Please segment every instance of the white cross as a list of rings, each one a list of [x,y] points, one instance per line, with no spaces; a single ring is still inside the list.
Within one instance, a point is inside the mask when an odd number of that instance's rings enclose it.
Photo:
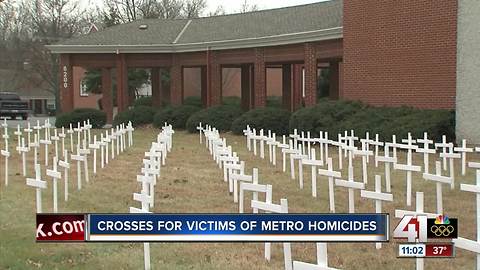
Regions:
[[[142,205],[142,208],[140,209],[134,207],[130,207],[130,213],[143,214],[152,213],[149,211],[148,202],[151,200],[153,200],[153,198],[143,193],[139,194],[134,192],[133,196],[135,201],[140,201]],[[145,270],[149,270],[151,269],[150,258],[150,247],[149,243],[144,243],[144,268]]]
[[[61,131],[58,135],[58,137],[61,139],[62,143],[61,141],[62,149],[62,153],[65,153],[65,140],[66,136],[65,129],[66,128],[62,127]]]
[[[154,207],[154,197],[155,193],[154,188],[156,184],[155,176],[156,175],[147,173],[144,175],[137,175],[137,182],[140,182],[142,185],[142,191],[140,191],[144,194],[148,194],[151,198],[152,199],[147,201],[149,205],[146,205],[146,206],[142,204],[142,209],[148,209],[149,206]],[[146,208],[143,207],[145,206]]]
[[[20,154],[21,152],[22,158],[22,175],[25,177],[27,173],[26,164],[26,153],[30,152],[28,146],[25,145],[25,138],[21,138],[21,144],[19,141],[19,147],[18,145],[16,149]]]
[[[433,144],[433,140],[430,140],[429,141],[427,132],[424,132],[424,136],[423,139],[416,139],[417,143],[423,144],[423,148],[421,148],[419,147],[416,151],[416,152],[421,153],[423,153],[424,157],[424,173],[429,173],[429,154],[435,154],[436,152],[436,150],[434,149],[430,149],[428,145]]]
[[[300,145],[298,145],[298,153],[294,153],[290,154],[291,166],[291,170],[294,171],[295,169],[294,164],[296,160],[298,160],[299,176],[299,183],[300,189],[303,189],[303,172],[302,159],[308,158],[308,156],[303,154],[302,151],[303,147],[300,143]],[[295,173],[292,174],[293,179],[295,179]]]
[[[220,164],[221,166],[219,167],[223,168],[224,178],[224,182],[228,182],[228,172],[227,165],[233,164],[237,164],[238,161],[239,163],[239,158],[236,152],[232,152],[232,154],[224,155],[223,155],[219,157]]]
[[[282,143],[280,143],[279,142],[278,147],[282,153],[282,168],[283,172],[286,172],[286,155],[287,153],[283,150],[291,148],[289,147],[291,146],[287,143],[286,142],[286,137],[284,134],[282,137]]]
[[[117,126],[115,132],[116,147],[116,151],[117,157],[120,153],[120,149],[121,145],[120,147],[121,136],[119,126]]]
[[[239,201],[239,213],[244,213],[244,200],[245,196],[244,196],[246,191],[250,191],[253,193],[252,198],[252,200],[258,201],[258,194],[260,193],[264,193],[265,195],[266,201],[267,203],[271,203],[272,199],[272,185],[267,185],[255,183],[240,182]],[[253,209],[253,213],[258,213],[258,209]]]
[[[393,157],[390,157],[390,153],[389,149],[390,149],[388,142],[384,147],[384,156],[375,156],[376,162],[382,162],[384,163],[385,171],[385,179],[386,191],[390,193],[391,191],[391,181],[390,164],[394,164],[393,165],[397,163],[397,158]]]
[[[156,162],[149,159],[144,159],[143,162],[144,167],[140,170],[145,176],[150,177],[148,181],[145,180],[145,178],[136,178],[139,182],[143,181],[144,183],[143,185],[142,183],[142,189],[146,191],[149,190],[149,193],[153,198],[154,194],[154,189],[157,182],[157,178],[160,174],[160,168]],[[154,199],[149,206],[154,207]],[[149,187],[145,186],[145,183],[149,183]]]
[[[87,148],[87,143],[85,138],[83,141],[83,147],[79,149],[79,153],[84,156],[84,169],[85,179],[88,184],[89,181],[89,177],[88,160],[88,156],[90,153],[90,149]]]
[[[23,131],[27,133],[27,147],[29,147],[30,149],[31,139],[31,134],[33,131],[33,129],[31,127],[30,122],[27,122],[27,128],[23,129],[25,130]]]
[[[396,209],[395,212],[395,217],[398,218],[402,218],[405,216],[411,216],[416,217],[421,216],[425,216],[428,218],[436,218],[438,214],[429,213],[425,213],[424,210],[424,196],[423,192],[416,192],[416,211],[400,210]],[[423,270],[424,266],[424,258],[416,258],[416,269],[419,270]],[[409,243],[414,241],[418,242],[418,238],[416,241],[415,233],[413,239],[408,239]],[[412,224],[408,226],[416,226]]]
[[[360,139],[360,141],[362,144],[362,148],[363,150],[363,145],[365,145],[365,151],[370,151],[370,145],[375,145],[376,141],[375,141],[371,139],[370,138],[369,132],[366,132],[366,136],[365,139]],[[369,156],[371,155],[367,155],[366,158],[366,162],[369,163]],[[378,143],[378,139],[377,137],[377,141]],[[373,156],[373,151],[372,154]]]
[[[77,189],[80,190],[81,190],[81,186],[82,182],[81,178],[82,162],[85,162],[86,158],[86,157],[80,154],[80,147],[77,143],[77,151],[76,155],[71,155],[71,160],[76,161],[77,161]]]
[[[110,144],[111,154],[111,158],[112,160],[115,159],[115,142],[117,138],[116,139],[116,135],[113,127],[111,130],[111,133],[109,137],[110,138],[111,146]]]
[[[18,136],[17,137],[17,146],[20,146],[22,133],[20,129],[20,125],[17,125],[17,129],[14,133],[14,135]],[[20,152],[17,148],[17,151],[20,155]]]
[[[431,174],[425,173],[423,174],[423,178],[426,180],[435,181],[436,183],[436,197],[437,213],[439,214],[443,214],[443,207],[442,184],[450,184],[451,186],[452,178],[448,177],[442,176],[441,169],[441,163],[437,161],[436,164],[436,169],[435,174]]]
[[[86,130],[87,128],[88,136],[88,142],[90,145],[91,141],[91,133],[92,125],[90,123],[90,119],[87,119]]]
[[[258,184],[258,170],[257,168],[253,168],[253,170],[252,175],[246,175],[242,173],[239,173],[233,172],[230,176],[233,182],[233,184],[234,202],[237,203],[238,201],[238,182],[249,182],[254,184]]]
[[[69,183],[69,173],[70,165],[68,159],[68,151],[66,150],[64,150],[64,155],[63,153],[64,160],[60,160],[58,161],[58,165],[63,168],[64,168],[64,200],[67,201],[68,201]]]
[[[452,147],[448,148],[450,152],[446,153],[440,153],[440,157],[444,159],[444,160],[448,160],[449,168],[449,175],[451,179],[451,189],[454,189],[455,183],[454,161],[454,159],[459,159],[461,158],[461,154],[453,152],[453,145],[452,143]]]
[[[97,151],[100,147],[99,143],[97,141],[97,137],[98,136],[94,135],[94,139],[93,144],[89,144],[89,148],[92,149],[93,149],[93,172],[95,176],[97,172]]]
[[[58,208],[57,189],[57,180],[61,178],[61,174],[57,169],[58,158],[59,157],[55,156],[53,158],[53,167],[51,170],[47,169],[46,171],[46,175],[52,177],[53,183],[53,209],[54,213],[57,213],[58,212]]]
[[[292,159],[292,155],[300,154],[300,151],[294,147],[293,142],[291,139],[289,142],[289,148],[283,148],[282,151],[284,155],[290,154],[290,166],[291,178],[294,179],[296,179],[295,178],[294,159]],[[286,156],[284,156],[284,161],[286,158]]]
[[[335,214],[335,210],[334,189],[334,178],[341,178],[341,172],[334,171],[333,168],[333,163],[332,158],[328,158],[327,161],[327,170],[322,169],[318,169],[318,174],[324,176],[328,177],[328,181],[329,199],[330,212]]]
[[[48,134],[49,132],[47,128],[45,128],[45,136],[43,140],[41,138],[39,142],[40,144],[44,144],[45,150],[45,166],[48,166],[49,160],[48,145],[50,145],[52,143],[49,138],[50,138]]]
[[[477,240],[475,241],[460,237],[453,239],[456,247],[476,253],[477,260],[476,261],[476,269],[479,270],[480,268],[480,163],[470,162],[469,167],[476,169],[476,185],[462,184],[460,186],[460,190],[474,193],[476,196],[476,212],[477,220],[476,218],[477,236]]]
[[[108,131],[106,131],[105,138],[104,137],[105,147],[105,164],[108,164],[109,162],[109,145],[111,141],[111,137],[108,135]]]
[[[327,141],[325,141],[323,133],[323,131],[320,131],[319,134],[319,139],[318,137],[315,141],[319,143],[320,156],[320,160],[323,161],[324,161],[324,148],[325,142],[328,146],[328,138]]]
[[[313,264],[297,261],[293,261],[293,270],[336,270],[336,268],[332,268],[328,266],[327,244],[328,243],[316,243],[316,250],[317,264]]]
[[[253,145],[253,151],[255,156],[257,156],[257,140],[263,141],[263,130],[261,130],[259,135],[256,135],[256,129],[253,129],[253,132],[251,136],[252,141]]]
[[[39,139],[40,137],[40,131],[42,128],[42,127],[39,122],[39,120],[37,120],[37,122],[36,126],[33,127],[34,131],[35,129],[38,137]]]
[[[363,181],[366,185],[368,182],[368,170],[367,165],[369,158],[369,156],[373,156],[374,155],[373,151],[371,151],[367,148],[369,148],[365,141],[363,141],[362,144],[362,149],[360,150],[355,149],[353,152],[354,155],[358,155],[362,157],[362,175]]]
[[[375,137],[375,141],[371,141],[370,144],[375,146],[375,167],[378,167],[378,160],[376,158],[379,154],[379,148],[380,146],[384,146],[384,143],[380,141],[379,140],[379,134],[376,134]]]
[[[375,200],[375,210],[377,214],[382,212],[382,201],[391,202],[393,202],[393,195],[390,193],[382,193],[381,186],[382,186],[381,181],[381,176],[377,175],[375,177],[375,191],[373,191],[361,190],[361,197],[362,197]],[[382,243],[376,243],[376,249],[380,249],[382,247]]]
[[[103,133],[101,133],[100,136],[100,140],[98,142],[99,148],[100,146],[101,164],[101,165],[102,170],[105,166],[105,150],[106,142],[104,140]]]
[[[197,125],[196,130],[200,131],[199,132],[199,140],[200,144],[203,144],[202,139],[202,137],[203,129],[201,121],[198,126]]]
[[[58,137],[57,129],[54,129],[54,136],[51,137],[51,141],[55,142],[54,143],[55,149],[55,156],[58,157],[58,142],[60,139],[59,135]]]
[[[318,172],[317,171],[317,166],[323,166],[323,161],[319,160],[316,160],[316,153],[315,148],[311,148],[310,151],[310,158],[306,157],[300,159],[299,169],[299,174],[300,180],[301,181],[303,187],[303,173],[300,173],[301,172],[303,172],[303,165],[306,165],[311,166],[311,177],[312,191],[312,195],[313,197],[317,197],[317,189],[316,185],[317,181],[316,177]]]
[[[447,153],[447,149],[453,148],[453,143],[447,143],[447,140],[445,135],[443,135],[442,138],[442,142],[440,143],[435,143],[435,149],[442,148],[442,153],[445,154]],[[446,170],[447,170],[447,158],[445,157],[443,157],[443,169]]]
[[[70,140],[70,152],[74,153],[73,152],[73,135],[74,131],[71,123],[70,122],[69,129],[67,130],[67,134],[69,134]]]
[[[343,152],[342,148],[344,145],[343,140],[347,138],[342,137],[342,136],[339,132],[338,137],[338,141],[332,141],[332,145],[337,146],[338,148],[338,166],[341,171],[343,168]],[[345,146],[347,146],[347,143],[345,143]]]
[[[294,129],[294,134],[290,134],[290,138],[294,139],[293,140],[294,149],[297,149],[298,144],[298,140],[300,137],[298,133],[297,129]]]
[[[229,188],[229,192],[233,194],[234,188],[234,184],[231,175],[235,173],[242,175],[244,174],[245,167],[245,163],[246,162],[242,161],[240,163],[236,162],[230,162],[224,165],[224,182],[226,176],[226,181],[228,181]]]
[[[397,155],[397,148],[402,144],[397,144],[396,139],[396,135],[392,135],[392,142],[390,143],[391,142],[387,142],[386,141],[385,146],[388,146],[392,148],[393,152],[393,158],[395,158],[398,162]]]
[[[35,167],[35,173],[36,177],[34,179],[30,178],[26,178],[26,185],[29,186],[36,188],[36,208],[37,208],[36,212],[38,213],[42,213],[42,204],[41,193],[41,189],[46,189],[47,187],[47,182],[43,180],[41,180],[41,169],[40,164],[36,164]]]
[[[467,144],[465,139],[463,139],[462,142],[462,146],[460,147],[455,147],[454,150],[461,153],[461,158],[462,162],[461,173],[464,177],[465,176],[466,170],[466,159],[467,153],[472,153],[474,149],[472,148],[467,148]]]
[[[360,183],[355,181],[353,175],[353,168],[351,165],[348,170],[348,180],[336,179],[335,180],[335,185],[338,186],[348,188],[349,204],[349,213],[355,213],[355,207],[354,190],[357,189],[361,190],[365,188],[365,183]]]
[[[395,148],[396,147],[407,150],[407,163],[405,164],[400,164],[396,163],[394,164],[394,168],[398,170],[406,171],[406,177],[407,187],[406,185],[407,206],[411,206],[412,184],[412,172],[418,172],[422,171],[420,166],[413,165],[413,161],[412,152],[418,149],[418,147],[412,144],[414,140],[413,141],[411,135],[409,132],[408,137],[407,144],[390,144]]]
[[[32,147],[34,151],[33,150],[34,160],[34,164],[38,164],[38,149],[40,146],[39,139],[37,134],[34,134],[34,139],[32,143],[31,142],[31,147]]]
[[[345,155],[348,156],[348,167],[353,166],[353,159],[356,151],[358,151],[357,147],[356,147],[352,138],[347,137],[347,138],[343,144],[343,142],[339,144],[341,149],[342,148],[345,152]],[[341,159],[340,161],[339,159],[339,163],[342,163]]]
[[[268,213],[281,213],[285,214],[288,213],[288,203],[287,199],[281,199],[279,204],[274,204],[270,202],[263,202],[256,200],[251,200],[251,206],[253,210],[258,212],[260,210],[264,211]],[[290,243],[283,243],[285,270],[292,270],[291,246]],[[265,257],[267,261],[270,261],[270,251],[271,247],[266,245],[265,248]]]
[[[273,166],[276,166],[276,147],[278,143],[276,140],[276,134],[271,132],[269,129],[268,134],[268,135],[266,139],[266,142],[268,146],[269,152],[269,162],[273,164]]]
[[[251,130],[249,125],[248,124],[245,130],[243,130],[243,133],[246,138],[246,142],[247,150],[250,151],[251,151],[251,142],[250,138],[251,134]],[[201,135],[203,130],[202,128],[200,131],[200,143],[202,143]],[[200,129],[201,127],[201,122],[200,124]]]
[[[129,142],[128,144],[130,148],[133,144],[133,133],[134,129],[132,125],[132,123],[130,120],[127,126],[128,137],[128,141]]]
[[[8,166],[8,160],[10,156],[10,152],[8,150],[8,145],[7,143],[5,150],[2,149],[0,152],[0,153],[5,159],[5,169],[4,174],[5,186],[8,186],[9,181]]]

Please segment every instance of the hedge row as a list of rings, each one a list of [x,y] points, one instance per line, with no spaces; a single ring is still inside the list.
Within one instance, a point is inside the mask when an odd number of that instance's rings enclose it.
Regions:
[[[388,141],[392,139],[392,134],[400,138],[406,138],[409,132],[415,137],[423,137],[423,132],[428,132],[429,138],[439,142],[444,134],[450,140],[455,141],[455,115],[453,111],[443,110],[423,110],[406,107],[395,108],[385,107],[371,107],[358,102],[334,101],[321,101],[318,105],[308,108],[304,108],[292,114],[289,125],[290,130],[298,129],[304,131],[309,131],[313,134],[318,134],[319,130],[328,132],[331,138],[337,138],[338,134],[347,130],[353,130],[360,135],[368,132],[371,134],[378,134],[381,140]]]
[[[441,140],[442,135],[446,135],[449,140],[455,140],[455,117],[454,112],[445,110],[421,110],[408,107],[393,108],[381,107],[372,107],[358,102],[321,100],[316,106],[300,109],[292,114],[281,108],[281,100],[272,101],[275,106],[251,110],[245,113],[240,107],[238,98],[226,98],[223,105],[216,106],[201,110],[201,101],[198,97],[186,98],[183,106],[167,107],[157,112],[154,108],[146,106],[137,106],[117,115],[114,122],[116,124],[132,121],[135,126],[152,123],[158,128],[166,122],[172,124],[174,128],[181,129],[185,128],[190,132],[197,132],[196,128],[199,123],[212,125],[221,131],[232,131],[236,134],[242,134],[247,125],[257,129],[273,130],[277,135],[287,134],[295,129],[302,131],[309,131],[313,134],[317,134],[321,131],[329,132],[330,138],[337,138],[338,134],[348,130],[353,130],[361,136],[367,132],[373,135],[378,133],[381,140],[390,140],[394,134],[401,138],[406,138],[409,131],[415,137],[422,137],[424,132],[428,132],[430,138],[436,141]]]
[[[102,128],[106,123],[106,113],[102,111],[96,109],[84,108],[80,108],[74,110],[71,112],[61,114],[56,117],[55,126],[59,128],[63,127],[68,128],[71,124],[76,127],[77,123],[82,123],[85,121],[90,120],[90,124],[91,124],[93,128]]]

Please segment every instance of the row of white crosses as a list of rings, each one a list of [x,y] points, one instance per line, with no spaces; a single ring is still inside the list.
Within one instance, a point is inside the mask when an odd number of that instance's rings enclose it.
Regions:
[[[434,142],[428,139],[428,134],[424,132],[424,138],[414,140],[409,132],[408,138],[398,143],[395,134],[392,138],[392,142],[381,142],[377,133],[374,140],[370,139],[370,134],[366,133],[365,139],[360,139],[356,137],[353,130],[343,134],[338,134],[338,140],[328,140],[328,132],[320,132],[318,138],[312,137],[309,132],[305,133],[294,130],[293,134],[289,134],[289,142],[284,135],[282,141],[274,141],[276,136],[270,137],[271,132],[267,130],[268,136],[264,136],[265,131],[261,130],[259,136],[255,130],[248,126],[243,132],[247,139],[247,149],[256,153],[256,143],[265,141],[281,149],[283,156],[283,171],[286,172],[286,160],[290,159],[290,177],[295,180],[295,161],[299,160],[299,186],[303,189],[303,165],[310,165],[312,170],[312,196],[316,197],[316,176],[314,172],[317,167],[325,166],[325,161],[329,158],[328,153],[329,145],[338,148],[338,169],[343,170],[343,158],[348,158],[348,171],[352,165],[353,157],[360,156],[362,160],[362,180],[365,185],[368,181],[368,164],[370,160],[370,156],[374,156],[375,167],[378,167],[380,163],[384,163],[385,169],[385,184],[387,192],[391,192],[391,169],[406,171],[406,205],[411,206],[412,182],[412,173],[421,172],[422,166],[413,165],[413,152],[424,154],[424,174],[430,175],[429,166],[429,155],[436,154],[436,149],[430,147]],[[433,144],[437,148],[443,149],[439,156],[444,164],[444,168],[449,170],[450,183],[453,190],[455,184],[454,159],[461,159],[462,175],[465,175],[466,159],[467,154],[475,150],[466,146],[466,140],[462,140],[462,147],[454,147],[454,143],[447,143],[445,135],[440,143]],[[397,159],[397,149],[406,150],[406,163],[402,164]],[[317,161],[315,149],[312,145],[319,144],[320,157]],[[362,146],[359,150],[355,145],[355,141],[359,141]],[[384,155],[379,155],[382,145],[384,151]],[[345,183],[338,180],[339,185]],[[374,152],[370,149],[374,145]]]
[[[145,152],[145,159],[143,159],[143,166],[141,170],[141,174],[137,176],[137,181],[142,184],[140,193],[133,193],[133,200],[141,203],[141,208],[130,207],[130,213],[151,213],[150,207],[154,207],[155,191],[155,186],[157,182],[157,179],[160,175],[160,171],[161,165],[165,165],[165,160],[168,152],[171,151],[172,143],[172,136],[174,132],[171,125],[166,124],[158,135],[156,141],[152,143],[149,151]],[[147,241],[144,245],[144,270],[151,270],[150,249],[150,245]],[[128,145],[132,144],[131,136],[130,134],[127,140]],[[129,132],[127,127],[127,132]]]
[[[288,213],[288,204],[287,199],[281,199],[279,204],[272,203],[272,185],[259,183],[258,168],[253,168],[251,176],[245,173],[245,163],[239,160],[238,156],[226,142],[226,138],[221,138],[218,130],[207,125],[203,128],[201,124],[196,128],[200,133],[200,143],[202,144],[204,136],[206,148],[209,148],[213,158],[224,171],[224,181],[228,183],[229,194],[233,193],[234,203],[239,203],[239,213],[244,213],[244,200],[246,192],[252,192],[251,206],[253,213],[258,213],[262,211],[266,213]],[[326,243],[317,243],[317,265],[296,261],[292,261],[291,248],[290,243],[283,243],[284,259],[285,269],[291,270],[312,269],[334,269],[327,266],[327,247]],[[264,146],[265,142],[269,146],[270,162],[275,165],[275,160],[274,147],[279,146],[271,141],[275,137],[274,133],[269,132],[267,136],[263,136],[263,131],[260,131],[260,135],[256,135],[256,131],[247,129],[246,131],[247,137],[247,146],[257,154],[256,147],[258,142],[260,145],[260,157],[264,159]],[[265,259],[270,262],[271,256],[271,243],[265,243]],[[264,194],[265,201],[259,200],[259,194]],[[301,151],[296,154],[301,155]]]
[[[77,189],[80,190],[82,186],[82,169],[84,172],[85,182],[89,183],[89,175],[88,156],[93,148],[94,154],[94,173],[96,173],[96,152],[98,143],[95,135],[93,143],[87,145],[88,138],[92,135],[89,135],[89,130],[90,128],[88,122],[85,122],[86,129],[82,129],[84,133],[83,140],[80,140],[81,144],[76,144],[76,154],[71,154],[69,159],[69,155],[68,150],[63,149],[63,160],[60,160],[58,154],[57,149],[52,159],[53,161],[51,169],[46,169],[46,176],[52,178],[53,198],[53,210],[56,214],[58,211],[58,181],[62,179],[62,174],[59,170],[63,169],[64,191],[64,197],[65,201],[68,201],[69,189],[69,169],[71,168],[70,161],[77,161]],[[47,188],[47,182],[41,179],[41,166],[35,158],[35,178],[27,178],[26,185],[36,188],[36,198],[37,212],[42,213],[41,190]],[[120,126],[116,128],[117,140],[122,140],[122,135],[128,133],[128,127]],[[35,151],[36,156],[36,149],[39,145],[38,135],[34,134],[35,139],[33,143],[31,144]],[[26,152],[24,144],[24,138],[22,138],[22,143],[19,149],[22,153]],[[58,136],[55,129],[53,139]],[[133,140],[128,140],[130,146]],[[46,138],[48,138],[48,131],[46,131]],[[119,151],[125,151],[121,147]],[[133,128],[129,131],[133,133]],[[44,126],[48,127],[48,123]]]

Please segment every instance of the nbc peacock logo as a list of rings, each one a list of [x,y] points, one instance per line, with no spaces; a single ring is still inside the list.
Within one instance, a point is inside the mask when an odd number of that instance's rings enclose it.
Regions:
[[[437,216],[434,223],[437,225],[449,225],[450,223],[448,216],[440,215],[438,216]]]

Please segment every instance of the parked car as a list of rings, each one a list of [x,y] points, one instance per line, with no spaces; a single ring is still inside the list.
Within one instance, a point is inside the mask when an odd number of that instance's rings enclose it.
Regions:
[[[21,100],[18,94],[9,92],[0,92],[0,117],[10,117],[13,119],[20,116],[23,120],[27,120],[28,116],[30,112],[28,102]]]

